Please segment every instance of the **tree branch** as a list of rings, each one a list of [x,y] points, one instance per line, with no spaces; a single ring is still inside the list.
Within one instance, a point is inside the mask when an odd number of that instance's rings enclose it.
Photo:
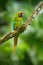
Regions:
[[[43,7],[43,2],[41,2],[38,7],[33,13],[31,17],[30,15],[30,18],[27,19],[26,23],[21,26],[17,29],[12,32],[11,32],[7,34],[1,38],[0,39],[0,45],[7,41],[8,40],[18,35],[19,35],[26,30],[26,28],[36,16]]]

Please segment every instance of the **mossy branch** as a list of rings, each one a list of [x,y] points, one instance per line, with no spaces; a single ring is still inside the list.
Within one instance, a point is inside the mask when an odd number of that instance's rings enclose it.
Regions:
[[[16,36],[21,34],[21,33],[25,31],[27,26],[30,25],[30,24],[32,21],[40,11],[43,7],[43,1],[42,1],[37,8],[30,17],[30,18],[27,19],[26,23],[21,26],[17,29],[12,32],[11,32],[7,34],[1,38],[0,39],[0,45],[7,41],[8,40]]]

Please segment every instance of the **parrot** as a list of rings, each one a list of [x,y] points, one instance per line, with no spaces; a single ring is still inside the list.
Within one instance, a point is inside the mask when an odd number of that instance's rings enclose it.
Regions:
[[[15,30],[20,27],[23,23],[23,12],[21,11],[17,13],[16,14],[13,19],[13,30]],[[15,37],[14,38],[14,52],[16,52],[16,49],[18,40],[18,36],[17,36]]]

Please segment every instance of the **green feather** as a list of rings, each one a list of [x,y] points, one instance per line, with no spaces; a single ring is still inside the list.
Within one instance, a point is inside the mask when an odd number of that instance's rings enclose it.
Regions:
[[[17,13],[15,17],[14,16],[13,28],[13,29],[17,29],[19,27],[23,24],[23,18],[22,17],[18,17]]]

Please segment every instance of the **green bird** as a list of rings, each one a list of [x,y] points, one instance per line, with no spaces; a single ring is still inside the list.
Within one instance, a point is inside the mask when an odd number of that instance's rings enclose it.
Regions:
[[[23,12],[18,12],[13,19],[14,23],[13,21],[13,30],[15,30],[20,27],[23,23]],[[17,36],[15,37],[14,38],[14,52],[16,52],[16,49],[18,40],[18,36]]]

